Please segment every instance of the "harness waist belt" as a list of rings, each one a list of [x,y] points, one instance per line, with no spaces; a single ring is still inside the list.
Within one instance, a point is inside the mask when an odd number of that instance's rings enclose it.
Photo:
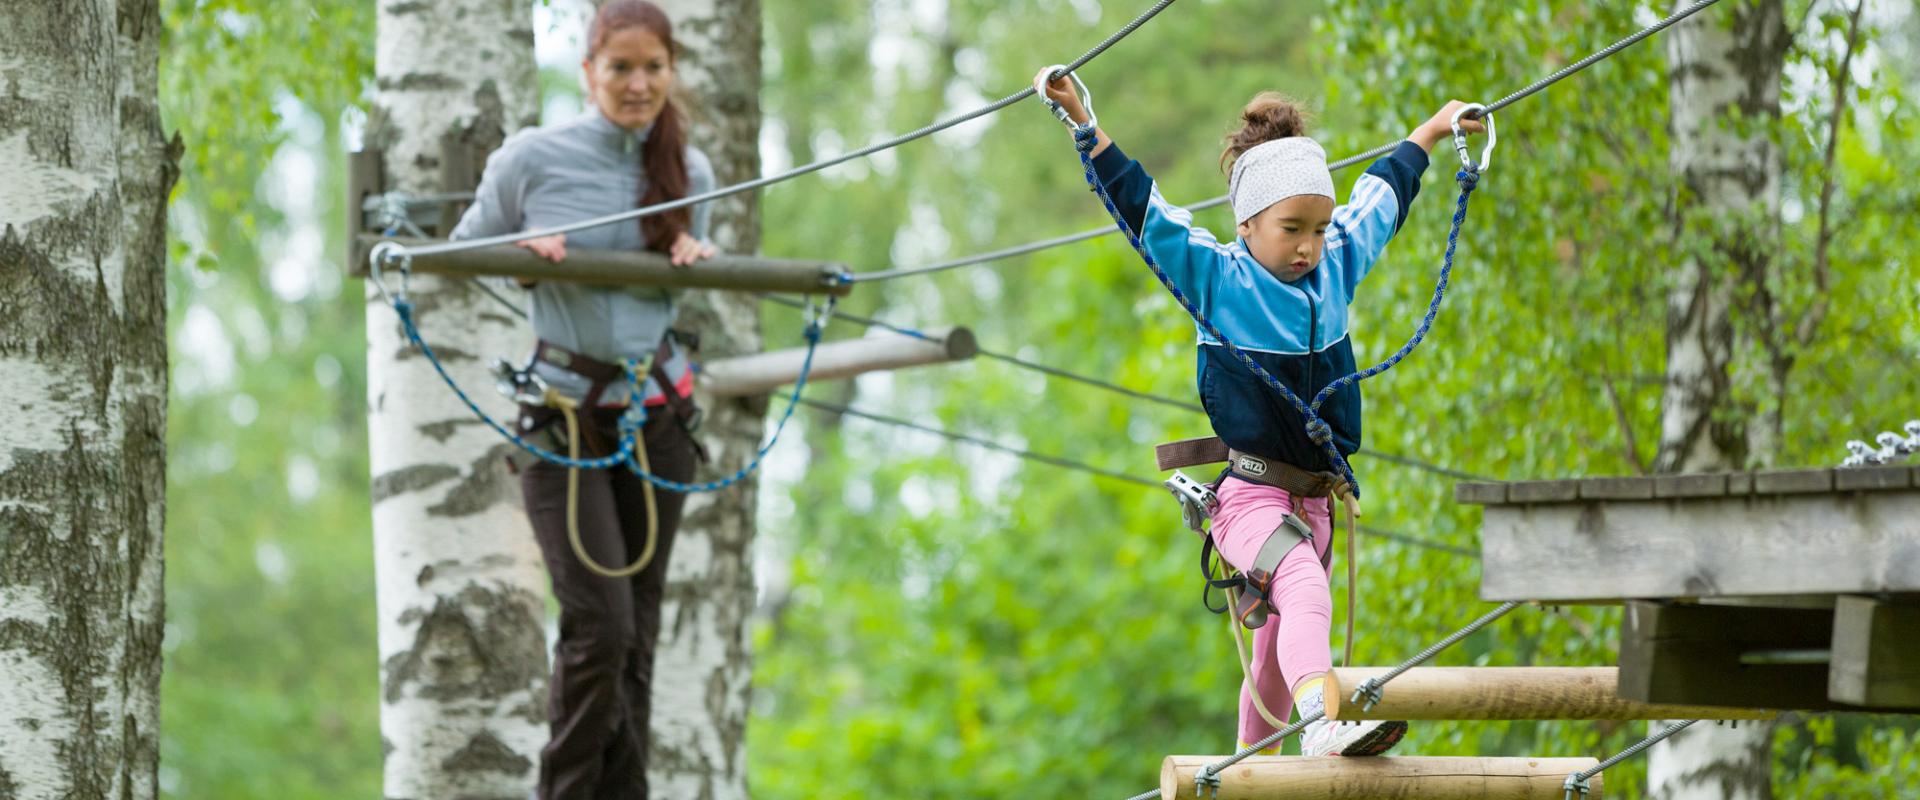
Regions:
[[[1247,480],[1271,486],[1301,497],[1330,497],[1343,492],[1347,484],[1336,474],[1329,472],[1311,472],[1281,461],[1266,458],[1229,448],[1227,452],[1229,467],[1234,475]]]

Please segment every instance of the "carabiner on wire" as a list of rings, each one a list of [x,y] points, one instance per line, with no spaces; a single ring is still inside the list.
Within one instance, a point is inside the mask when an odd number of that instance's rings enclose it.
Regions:
[[[1464,169],[1473,172],[1484,172],[1490,165],[1490,158],[1497,141],[1494,115],[1482,104],[1475,103],[1462,106],[1452,115],[1451,126],[1455,148]],[[1463,118],[1477,119],[1485,123],[1487,139],[1482,151],[1479,162],[1475,163],[1470,154],[1467,141],[1467,133],[1462,129],[1461,122]]]
[[[1088,115],[1088,120],[1084,125],[1074,122],[1064,107],[1041,91],[1040,98],[1058,120],[1077,136],[1083,132],[1090,131],[1098,127],[1097,117],[1095,113],[1090,90],[1076,73],[1065,72],[1065,64],[1056,64],[1048,67],[1048,78],[1046,83],[1051,84],[1057,74],[1064,72],[1064,76],[1070,79],[1083,107]]]
[[[392,305],[405,300],[408,293],[411,263],[411,255],[402,244],[391,241],[382,241],[375,245],[369,253],[370,269],[370,278],[387,302]],[[397,294],[390,292],[384,280],[384,266],[397,265],[400,272],[400,288]]]

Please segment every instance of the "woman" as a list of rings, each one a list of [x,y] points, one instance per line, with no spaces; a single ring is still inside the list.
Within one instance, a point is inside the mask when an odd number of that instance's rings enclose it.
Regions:
[[[551,740],[541,753],[538,798],[645,798],[652,667],[664,578],[685,496],[652,490],[626,469],[580,470],[577,503],[579,543],[595,563],[613,565],[646,564],[629,578],[591,570],[569,542],[567,469],[539,461],[521,474],[524,501],[561,609],[549,705]],[[708,158],[686,144],[685,118],[670,99],[677,51],[665,12],[645,0],[613,0],[600,8],[590,27],[583,66],[591,107],[580,119],[514,135],[490,158],[475,200],[449,238],[472,238],[553,226],[709,191],[715,182]],[[531,292],[536,374],[579,405],[587,455],[609,454],[618,442],[617,421],[633,398],[619,364],[630,358],[654,360],[640,400],[651,407],[641,434],[647,463],[658,476],[689,481],[698,455],[690,430],[696,413],[687,398],[693,381],[687,355],[669,329],[676,311],[670,294],[662,290],[521,281]],[[565,259],[567,247],[664,251],[677,266],[712,256],[715,248],[705,242],[710,208],[701,206],[518,244],[553,262]],[[558,452],[567,452],[568,436],[551,409],[522,407],[520,432]],[[658,536],[650,536],[650,514],[656,518]]]

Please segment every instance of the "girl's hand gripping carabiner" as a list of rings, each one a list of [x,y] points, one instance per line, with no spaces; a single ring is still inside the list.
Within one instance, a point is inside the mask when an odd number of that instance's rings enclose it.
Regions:
[[[1465,105],[1456,110],[1450,121],[1455,149],[1461,161],[1464,170],[1475,173],[1483,172],[1490,166],[1490,158],[1497,141],[1494,116],[1483,104],[1474,103]],[[1477,164],[1472,158],[1467,144],[1467,132],[1463,130],[1461,123],[1463,118],[1476,119],[1484,123],[1488,138]]]
[[[1034,89],[1054,116],[1073,133],[1077,136],[1083,133],[1092,131],[1099,126],[1094,112],[1091,92],[1077,74],[1065,72],[1065,65],[1055,64],[1044,69],[1034,77]],[[1073,92],[1072,98],[1088,119],[1083,123],[1076,123],[1063,102],[1053,96],[1057,90],[1052,84],[1062,78],[1070,80]]]

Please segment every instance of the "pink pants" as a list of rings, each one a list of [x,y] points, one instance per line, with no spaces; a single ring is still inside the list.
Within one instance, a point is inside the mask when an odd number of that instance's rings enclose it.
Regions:
[[[1312,546],[1300,540],[1287,552],[1274,574],[1271,604],[1279,610],[1254,635],[1250,672],[1253,687],[1242,686],[1239,710],[1238,740],[1249,745],[1276,732],[1254,708],[1252,691],[1256,691],[1270,713],[1284,721],[1292,713],[1292,691],[1302,678],[1331,669],[1330,631],[1332,606],[1328,570],[1321,562],[1333,540],[1330,498],[1306,498],[1297,510],[1292,496],[1283,490],[1230,476],[1221,486],[1211,528],[1216,547],[1227,562],[1242,571],[1251,565],[1264,543],[1280,528],[1287,513],[1295,513],[1308,523],[1314,535]],[[1277,535],[1296,537],[1290,530]]]

